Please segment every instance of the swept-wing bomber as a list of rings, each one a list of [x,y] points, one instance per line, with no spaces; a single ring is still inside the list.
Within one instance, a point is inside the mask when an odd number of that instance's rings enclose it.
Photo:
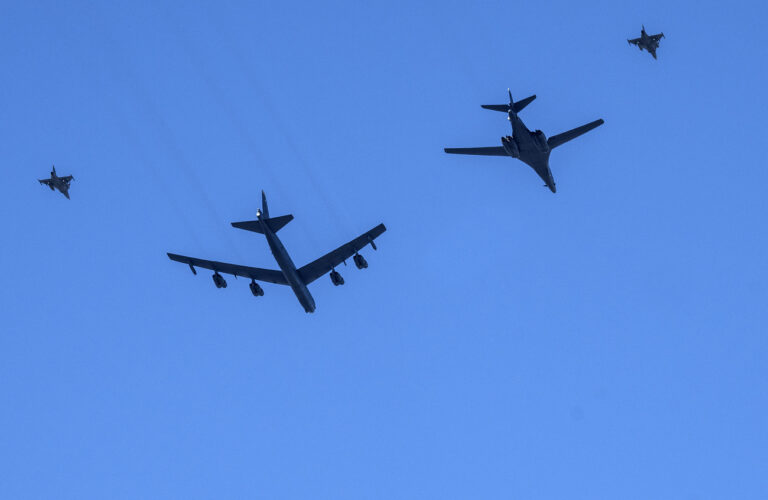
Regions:
[[[665,34],[661,33],[654,35],[649,35],[647,34],[643,25],[641,29],[641,37],[627,40],[630,45],[635,44],[641,51],[644,49],[650,53],[654,59],[657,59],[656,51],[659,46],[660,40],[661,38],[665,38]]]
[[[502,146],[473,148],[444,148],[445,153],[458,154],[493,156],[507,156],[518,159],[531,167],[541,178],[552,192],[556,193],[556,185],[549,166],[549,159],[551,151],[555,148],[603,124],[604,120],[600,119],[557,135],[547,138],[541,130],[530,131],[518,116],[519,112],[535,99],[535,94],[515,103],[510,92],[509,90],[509,104],[491,105],[481,105],[482,108],[507,113],[513,132],[512,136],[501,137]]]
[[[49,179],[39,179],[39,183],[47,185],[52,191],[57,189],[68,199],[70,199],[69,192],[70,182],[74,179],[72,175],[61,177],[59,177],[56,172],[55,166],[53,166]]]
[[[169,259],[188,264],[193,273],[197,274],[195,267],[200,267],[214,271],[213,282],[217,288],[226,288],[227,284],[220,273],[230,274],[251,279],[250,290],[254,296],[263,296],[264,292],[257,281],[290,286],[307,313],[315,312],[315,301],[306,286],[330,271],[331,282],[336,286],[344,284],[344,280],[335,267],[343,263],[351,257],[359,270],[369,267],[367,261],[358,252],[369,244],[376,251],[375,239],[386,231],[385,225],[381,224],[314,261],[297,269],[276,233],[294,218],[292,214],[270,218],[266,197],[262,190],[262,209],[257,211],[257,220],[231,223],[233,227],[263,234],[278,265],[279,270],[264,269],[194,258],[168,253]]]

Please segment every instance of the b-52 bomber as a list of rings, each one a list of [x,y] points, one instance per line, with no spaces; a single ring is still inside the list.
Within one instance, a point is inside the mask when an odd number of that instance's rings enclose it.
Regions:
[[[630,45],[635,44],[641,51],[644,49],[650,53],[654,59],[657,59],[656,51],[659,46],[659,42],[661,38],[665,38],[665,35],[662,33],[654,35],[649,35],[647,34],[643,25],[641,29],[641,36],[638,38],[626,40]]]
[[[367,232],[312,262],[298,269],[295,266],[276,233],[294,218],[292,214],[270,218],[266,197],[262,190],[262,209],[257,211],[257,220],[231,223],[233,227],[263,234],[266,238],[272,253],[280,269],[276,270],[263,269],[194,258],[168,253],[169,259],[188,264],[193,273],[197,274],[195,266],[215,271],[212,277],[216,288],[226,288],[227,284],[220,273],[230,274],[251,279],[250,290],[254,296],[264,296],[264,291],[256,281],[290,286],[307,313],[314,312],[316,308],[314,300],[306,286],[330,271],[331,282],[336,286],[343,285],[345,281],[335,267],[343,263],[351,256],[358,270],[369,267],[367,261],[358,252],[369,244],[376,251],[374,240],[387,230],[384,225],[380,224]]]
[[[512,136],[501,137],[502,146],[492,147],[466,148],[444,148],[445,153],[456,154],[495,156],[507,156],[518,159],[533,168],[552,192],[556,193],[556,185],[549,166],[549,159],[551,151],[555,148],[603,124],[604,120],[600,119],[557,135],[547,138],[541,130],[530,132],[517,114],[537,97],[533,95],[515,103],[509,90],[509,104],[491,105],[481,105],[482,108],[507,113],[513,132]]]
[[[53,167],[49,179],[39,179],[39,183],[47,185],[52,191],[57,189],[68,199],[70,199],[69,192],[70,182],[74,179],[71,175],[62,177],[58,177],[56,170],[54,165]]]

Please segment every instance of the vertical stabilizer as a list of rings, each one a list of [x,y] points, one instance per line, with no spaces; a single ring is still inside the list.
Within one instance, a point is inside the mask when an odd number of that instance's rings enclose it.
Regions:
[[[264,191],[262,189],[262,216],[265,218],[269,218],[269,213],[267,201],[266,196]]]

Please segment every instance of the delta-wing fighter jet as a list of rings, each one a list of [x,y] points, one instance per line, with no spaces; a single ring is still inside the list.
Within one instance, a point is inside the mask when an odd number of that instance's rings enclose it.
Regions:
[[[550,152],[555,148],[603,124],[604,120],[600,119],[557,135],[547,138],[541,130],[530,131],[518,116],[519,112],[535,99],[535,94],[515,103],[509,90],[509,104],[493,105],[480,105],[485,109],[506,112],[513,131],[513,135],[500,138],[502,146],[492,147],[468,148],[444,148],[445,153],[458,154],[494,156],[507,156],[518,159],[531,167],[541,178],[552,192],[556,193],[556,186],[549,165]]]
[[[641,51],[644,49],[650,53],[654,59],[657,59],[656,51],[659,46],[660,40],[661,38],[665,38],[665,34],[661,33],[654,35],[649,35],[647,34],[643,25],[641,29],[641,37],[627,40],[630,45],[635,44]]]
[[[297,269],[276,233],[294,218],[292,214],[270,218],[266,197],[262,190],[262,209],[257,211],[257,220],[231,223],[233,227],[263,234],[278,265],[280,270],[264,269],[194,258],[168,253],[169,259],[188,264],[193,273],[197,274],[195,266],[215,271],[212,277],[216,288],[226,288],[227,284],[220,273],[230,274],[251,279],[250,290],[254,296],[263,296],[264,292],[257,281],[290,286],[307,313],[314,312],[316,307],[314,300],[308,289],[307,285],[329,272],[332,283],[336,286],[343,285],[345,281],[335,267],[343,263],[351,257],[359,270],[369,267],[367,261],[358,252],[369,244],[376,251],[374,240],[387,230],[384,225],[380,224],[367,232],[312,262]]]
[[[61,177],[59,177],[56,172],[55,166],[53,166],[49,179],[39,179],[39,183],[47,185],[52,191],[56,189],[60,191],[67,199],[70,199],[69,192],[70,182],[74,179],[72,175]]]

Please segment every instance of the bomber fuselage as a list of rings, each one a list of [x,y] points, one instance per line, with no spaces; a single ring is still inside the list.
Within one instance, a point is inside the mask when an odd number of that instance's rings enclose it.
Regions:
[[[264,219],[259,211],[258,218],[271,251],[286,280],[306,312],[310,313],[315,311],[316,306],[313,298],[304,282],[301,278],[293,262],[281,241],[264,220]]]
[[[543,132],[539,131],[531,132],[525,125],[519,117],[517,113],[510,111],[508,116],[513,132],[512,138],[517,145],[519,154],[518,159],[531,167],[542,179],[553,193],[556,192],[556,186],[549,165],[550,150]]]

